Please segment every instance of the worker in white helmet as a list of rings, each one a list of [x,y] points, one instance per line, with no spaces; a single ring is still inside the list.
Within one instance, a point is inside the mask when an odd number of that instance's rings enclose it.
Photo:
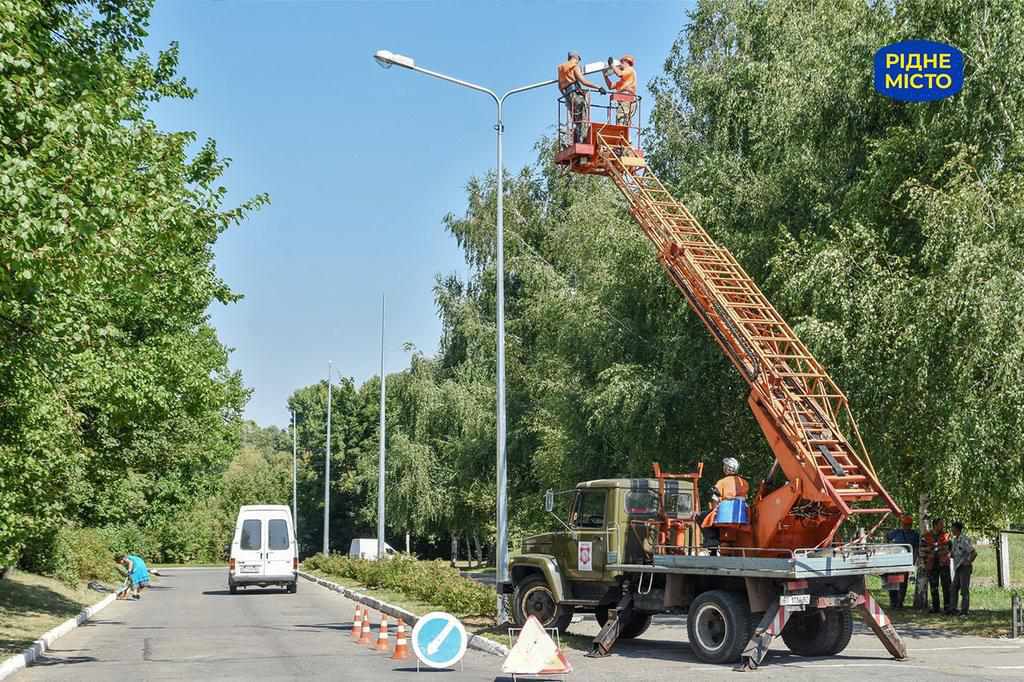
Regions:
[[[749,484],[746,479],[738,475],[739,465],[738,460],[732,457],[723,458],[723,477],[717,481],[712,491],[712,502],[707,512],[701,516],[700,520],[705,547],[714,548],[719,545],[719,536],[718,529],[714,527],[718,505],[722,500],[741,499],[745,501],[749,491]]]

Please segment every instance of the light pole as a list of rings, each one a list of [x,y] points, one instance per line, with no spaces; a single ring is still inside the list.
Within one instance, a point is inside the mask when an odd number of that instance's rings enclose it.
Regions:
[[[330,481],[331,437],[332,386],[333,378],[333,364],[329,360],[328,385],[327,416],[325,471],[324,506],[323,553],[328,556],[330,547],[329,539],[330,499],[329,501]]]
[[[386,414],[385,410],[386,404],[386,379],[384,369],[385,302],[385,298],[382,293],[381,332],[380,380],[379,468],[378,477],[378,516],[377,523],[378,545],[378,560],[384,559],[386,555],[385,550],[385,473],[386,451]]]
[[[503,597],[503,587],[508,581],[507,472],[506,416],[505,393],[504,304],[503,202],[503,162],[502,158],[503,120],[503,103],[511,95],[557,83],[557,79],[547,80],[512,89],[500,96],[488,88],[418,66],[413,58],[385,50],[375,52],[374,59],[384,68],[398,66],[465,87],[489,95],[496,104],[497,172],[496,256],[497,342],[497,440],[497,542],[496,573],[498,616],[498,623],[506,622],[508,618]],[[587,65],[585,72],[590,73],[596,66],[599,71],[603,64]]]
[[[293,408],[292,413],[293,450],[293,464],[292,468],[293,480],[293,496],[292,500],[293,522],[293,532],[296,538],[299,538],[297,519],[297,428],[296,413]]]

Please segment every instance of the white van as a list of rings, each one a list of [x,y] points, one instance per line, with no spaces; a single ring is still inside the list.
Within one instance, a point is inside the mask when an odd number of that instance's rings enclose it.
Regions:
[[[229,591],[234,595],[239,587],[278,585],[286,587],[288,593],[296,593],[297,587],[298,557],[290,507],[283,505],[248,505],[240,507],[230,551],[228,583]]]
[[[349,557],[373,560],[377,559],[378,549],[378,543],[377,539],[369,538],[356,538],[350,542]],[[385,552],[386,558],[397,554],[395,549],[385,542]]]

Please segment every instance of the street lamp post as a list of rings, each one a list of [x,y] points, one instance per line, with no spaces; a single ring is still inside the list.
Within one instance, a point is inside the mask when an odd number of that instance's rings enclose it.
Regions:
[[[292,412],[293,452],[293,464],[292,468],[293,480],[293,495],[292,500],[293,522],[293,532],[298,539],[297,508],[297,420],[294,408]]]
[[[384,368],[385,302],[384,294],[382,297],[381,320],[380,392],[379,441],[378,501],[377,533],[378,537],[378,559],[386,558],[385,545],[385,514],[386,454],[386,378]]]
[[[413,58],[381,49],[373,57],[384,68],[397,66],[414,71],[486,94],[492,98],[496,105],[497,181],[496,251],[497,347],[497,446],[497,543],[496,572],[498,615],[499,623],[508,621],[508,617],[503,597],[503,586],[508,582],[507,471],[505,365],[504,328],[504,264],[503,241],[503,103],[511,95],[558,83],[556,79],[547,80],[512,89],[500,96],[488,88],[418,66]],[[591,72],[595,65],[588,65],[586,72]]]
[[[324,504],[323,554],[328,556],[330,548],[329,539],[330,500],[329,498],[330,484],[331,435],[332,390],[333,374],[333,363],[329,360],[328,385],[327,416],[325,471]]]

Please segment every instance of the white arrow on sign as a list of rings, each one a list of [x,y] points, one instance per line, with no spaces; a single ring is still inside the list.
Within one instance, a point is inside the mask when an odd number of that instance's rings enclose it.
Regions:
[[[427,645],[426,652],[428,656],[433,656],[440,648],[449,635],[456,627],[454,621],[448,621],[437,636]]]

